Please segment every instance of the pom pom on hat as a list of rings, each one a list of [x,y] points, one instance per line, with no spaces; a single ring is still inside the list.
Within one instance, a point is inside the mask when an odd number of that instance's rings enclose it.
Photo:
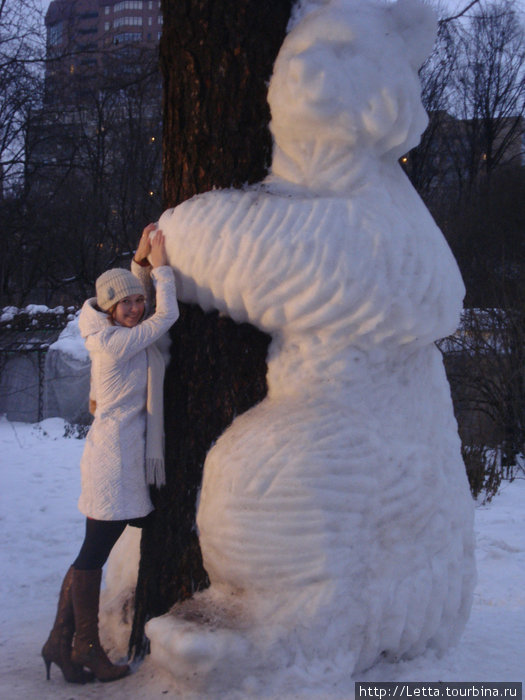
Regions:
[[[96,292],[97,304],[100,309],[106,311],[120,301],[128,296],[136,294],[145,294],[142,283],[128,270],[117,268],[113,268],[103,273],[96,281]]]

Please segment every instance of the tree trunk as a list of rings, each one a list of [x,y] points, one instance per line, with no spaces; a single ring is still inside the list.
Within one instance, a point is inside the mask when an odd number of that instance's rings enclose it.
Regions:
[[[159,57],[164,79],[163,191],[165,207],[173,207],[196,194],[215,188],[237,187],[263,179],[270,163],[272,142],[268,127],[270,115],[266,94],[275,59],[284,38],[293,0],[162,0],[164,24]],[[264,398],[266,391],[266,353],[270,338],[248,324],[238,325],[216,313],[206,314],[196,306],[181,305],[181,317],[172,330],[172,353],[165,384],[165,413],[167,486],[153,494],[156,511],[155,521],[143,531],[130,651],[144,652],[143,629],[148,618],[165,613],[173,604],[208,586],[195,527],[196,503],[206,451],[237,415]]]

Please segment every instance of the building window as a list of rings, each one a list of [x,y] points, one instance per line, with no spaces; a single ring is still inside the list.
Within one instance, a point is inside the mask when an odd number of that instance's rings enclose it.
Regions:
[[[104,10],[106,15],[110,14],[111,7],[109,6],[105,6]]]
[[[161,25],[163,24],[163,15],[159,15],[158,18],[158,24]]]
[[[104,31],[109,31],[111,27],[111,22],[105,22],[104,25]]]
[[[148,17],[148,25],[151,26],[152,26],[152,17]]]
[[[49,45],[54,46],[60,44],[62,40],[63,24],[62,22],[59,22],[49,27],[48,34],[48,41]]]
[[[114,29],[122,26],[142,26],[142,16],[127,16],[119,18],[114,20]]]
[[[115,35],[113,40],[115,44],[137,42],[142,40],[142,32],[126,32]]]
[[[125,10],[143,10],[143,4],[142,0],[124,0],[119,2],[114,5],[114,11],[119,12]]]
[[[159,41],[160,41],[160,40],[162,36],[162,31],[158,31],[158,35],[157,37]]]

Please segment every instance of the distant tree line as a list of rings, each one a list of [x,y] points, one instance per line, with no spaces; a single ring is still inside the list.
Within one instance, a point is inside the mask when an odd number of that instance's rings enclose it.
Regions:
[[[401,159],[406,170],[445,235],[461,269],[466,286],[465,310],[462,327],[454,340],[442,343],[463,445],[463,453],[473,493],[494,494],[502,478],[523,474],[525,447],[525,44],[523,16],[514,0],[478,0],[458,20],[441,20],[436,48],[421,70],[424,103],[429,115],[429,125],[418,147]]]
[[[479,1],[457,21],[441,21],[435,50],[421,70],[424,104],[430,116],[429,126],[417,148],[407,155],[405,167],[409,176],[446,236],[460,266],[467,288],[466,307],[484,307],[505,304],[521,295],[525,260],[525,200],[523,196],[525,181],[525,40],[523,19],[514,0]]]
[[[9,252],[0,262],[0,304],[79,302],[104,267],[129,255],[141,225],[161,212],[161,89],[157,50],[128,46],[118,53],[108,50],[107,61],[96,61],[89,81],[83,76],[63,76],[67,100],[60,97],[60,83],[46,84],[43,68],[57,58],[46,54],[43,20],[35,0],[2,0],[0,7],[0,212],[3,236],[9,236]],[[525,255],[525,199],[523,195],[525,180],[525,45],[523,23],[515,0],[477,0],[463,16],[441,20],[435,50],[421,70],[423,100],[431,120],[419,146],[403,158],[406,171],[445,234],[458,261],[467,287],[466,306],[498,306],[521,293]],[[184,124],[178,124],[179,138],[183,138]],[[68,50],[76,52],[74,42]]]

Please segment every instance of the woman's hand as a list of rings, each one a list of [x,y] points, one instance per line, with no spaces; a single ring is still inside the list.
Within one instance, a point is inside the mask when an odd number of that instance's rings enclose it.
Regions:
[[[136,251],[134,257],[135,262],[139,264],[139,265],[143,265],[148,263],[147,259],[151,252],[151,248],[150,233],[156,229],[157,224],[153,223],[149,223],[144,229],[142,234]]]
[[[154,268],[159,266],[168,265],[168,260],[166,252],[164,235],[161,230],[157,230],[151,242],[151,246],[150,259],[151,263]]]

